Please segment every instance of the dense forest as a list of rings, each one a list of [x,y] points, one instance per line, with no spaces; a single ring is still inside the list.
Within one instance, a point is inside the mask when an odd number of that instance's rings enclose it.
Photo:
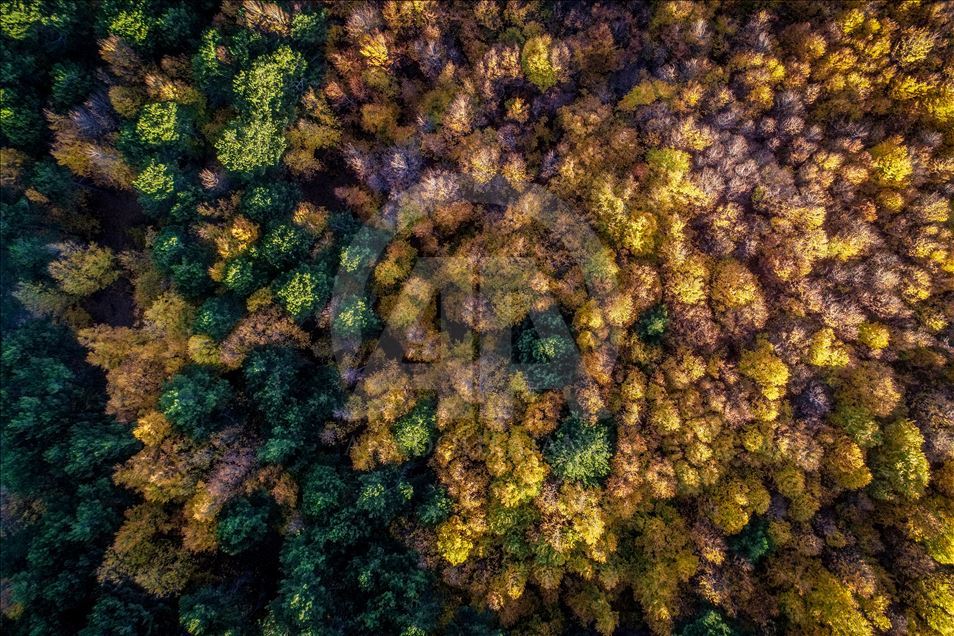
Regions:
[[[373,635],[634,634],[953,635],[954,631],[954,3],[925,0],[829,1],[267,0],[0,0],[0,119],[2,234],[2,510],[0,604],[5,635]]]

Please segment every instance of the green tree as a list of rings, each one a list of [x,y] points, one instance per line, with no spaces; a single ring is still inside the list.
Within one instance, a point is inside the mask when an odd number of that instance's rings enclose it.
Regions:
[[[281,304],[295,319],[300,321],[306,319],[324,306],[327,301],[331,291],[331,281],[324,270],[315,266],[303,265],[290,272],[276,281],[276,289],[275,294]]]
[[[239,296],[245,297],[267,284],[268,280],[266,268],[262,262],[259,251],[255,245],[227,262],[224,269],[222,283],[229,290]]]
[[[117,423],[104,415],[105,401],[97,376],[83,361],[85,353],[65,329],[40,320],[4,332],[0,370],[0,479],[4,490],[3,548],[0,563],[5,577],[6,607],[20,607],[19,617],[11,621],[4,617],[4,629],[10,633],[64,633],[75,629],[76,616],[85,616],[97,598],[96,569],[120,522],[128,499],[110,480],[115,465],[129,457],[139,445]]]
[[[545,91],[557,83],[557,71],[551,60],[550,47],[553,39],[548,35],[543,34],[529,39],[523,46],[520,60],[522,68],[528,80],[540,90]]]
[[[295,88],[301,84],[307,69],[307,64],[302,55],[286,46],[281,46],[275,52],[257,57],[248,70],[241,71],[234,77],[233,90],[240,115],[229,123],[216,143],[218,158],[228,170],[248,175],[259,174],[277,164],[286,146],[284,131],[299,95]]]
[[[581,483],[588,486],[595,486],[610,473],[610,463],[613,453],[609,427],[603,422],[588,424],[576,415],[571,415],[563,420],[560,426],[546,445],[545,456],[554,473],[562,479]]]
[[[197,366],[190,366],[176,375],[166,384],[158,402],[159,409],[172,424],[191,437],[198,439],[204,438],[221,426],[220,418],[232,400],[232,391],[228,382],[216,376],[211,370]]]
[[[266,118],[257,118],[246,121],[241,119],[234,120],[226,127],[215,144],[218,159],[226,169],[232,172],[251,175],[260,174],[278,164],[287,145],[282,129],[274,120]]]
[[[637,332],[643,340],[649,343],[656,343],[660,342],[668,326],[669,319],[667,307],[663,304],[659,304],[645,311],[639,316],[637,324]]]
[[[751,563],[756,564],[773,550],[772,542],[768,532],[768,522],[763,518],[753,518],[740,533],[731,537],[729,542],[732,550],[743,557]]]
[[[241,318],[244,312],[244,306],[236,299],[229,296],[216,296],[206,300],[199,308],[196,314],[194,325],[195,332],[207,335],[217,340],[221,340],[226,337]]]
[[[271,511],[269,500],[263,497],[257,497],[251,498],[242,496],[232,500],[223,511],[219,518],[217,528],[217,538],[222,551],[230,555],[235,555],[247,551],[263,540],[269,529],[269,519]]]
[[[361,296],[353,296],[343,301],[333,316],[333,327],[336,333],[345,337],[355,337],[367,332],[378,325],[378,319],[366,298]]]
[[[403,454],[412,457],[420,457],[426,454],[430,448],[436,431],[436,412],[433,400],[422,400],[417,403],[411,411],[398,419],[394,425],[394,435]]]
[[[93,87],[94,83],[89,71],[82,65],[72,60],[64,60],[53,65],[51,72],[51,102],[57,109],[65,109],[86,99]]]
[[[240,207],[241,213],[256,223],[267,225],[279,218],[287,218],[301,199],[301,192],[297,186],[285,181],[278,180],[258,183],[246,189],[241,200]]]
[[[282,270],[289,266],[294,266],[305,260],[307,256],[311,241],[309,235],[295,226],[285,223],[281,223],[269,230],[262,239],[262,253],[266,261],[277,270]]]
[[[268,462],[293,462],[298,456],[306,455],[317,446],[322,423],[342,404],[342,398],[336,369],[328,365],[317,365],[293,349],[285,347],[264,347],[252,351],[246,359],[243,369],[246,393],[266,424],[266,439],[261,455]]]
[[[720,612],[710,609],[705,612],[698,618],[685,626],[678,632],[679,636],[735,636],[740,633],[731,626]]]
[[[889,424],[884,428],[883,443],[873,451],[873,471],[874,478],[869,487],[875,498],[893,501],[899,499],[915,500],[922,496],[930,479],[930,465],[923,451],[924,437],[915,424],[909,420],[900,419]]]
[[[235,636],[250,633],[250,627],[254,620],[250,613],[252,601],[241,589],[231,585],[206,585],[182,596],[179,602],[179,624],[190,636],[211,636],[226,635]]]

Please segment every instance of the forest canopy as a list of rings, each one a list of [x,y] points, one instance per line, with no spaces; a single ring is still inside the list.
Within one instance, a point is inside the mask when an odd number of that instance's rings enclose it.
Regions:
[[[745,634],[954,635],[954,3],[948,0],[631,0],[626,2],[555,0],[0,0],[0,329],[0,621],[8,634],[372,635]]]

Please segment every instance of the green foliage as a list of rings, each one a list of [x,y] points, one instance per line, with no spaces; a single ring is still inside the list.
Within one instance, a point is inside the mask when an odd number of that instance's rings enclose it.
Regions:
[[[360,490],[355,504],[357,508],[371,519],[386,523],[395,517],[408,503],[414,495],[413,486],[391,471],[382,470],[359,476]]]
[[[49,199],[53,203],[66,209],[71,209],[81,204],[82,194],[76,188],[69,170],[57,164],[51,159],[45,159],[37,162],[34,168],[31,183],[32,187]]]
[[[343,337],[355,337],[366,333],[378,325],[378,320],[367,299],[363,297],[349,297],[342,302],[333,316],[333,328],[337,334]]]
[[[150,597],[142,591],[124,587],[105,591],[100,595],[88,616],[86,627],[79,631],[80,636],[99,636],[103,634],[112,634],[118,636],[136,636],[155,632],[172,624],[172,611],[162,602]]]
[[[324,269],[312,266],[303,265],[290,272],[276,281],[275,288],[275,295],[283,307],[297,320],[304,320],[320,310],[326,303],[330,294],[332,283]]]
[[[220,102],[225,100],[231,95],[230,73],[227,65],[218,58],[218,48],[224,46],[224,39],[220,30],[216,28],[209,28],[202,34],[198,48],[192,59],[192,66],[193,74],[198,85],[207,96],[216,102]]]
[[[311,519],[320,520],[330,513],[337,510],[345,504],[348,493],[348,485],[335,467],[322,464],[318,464],[312,470],[304,484],[302,498],[302,513]]]
[[[906,499],[911,500],[921,498],[930,479],[930,465],[922,450],[924,438],[917,426],[909,420],[897,420],[885,426],[883,443],[874,450],[873,469],[874,479],[869,488],[876,498],[889,500]]]
[[[186,110],[175,102],[158,102],[147,104],[142,108],[135,126],[135,130],[139,139],[148,146],[160,147],[185,142],[190,134],[191,122]]]
[[[236,636],[249,632],[249,599],[226,587],[208,585],[200,588],[191,593],[183,595],[179,603],[179,623],[184,631],[193,636],[212,636],[225,635]]]
[[[357,589],[368,599],[355,615],[354,627],[370,633],[391,633],[413,636],[427,634],[435,628],[439,610],[439,600],[432,588],[432,583],[428,574],[417,567],[413,555],[409,553],[392,553],[379,546],[374,546],[367,555],[353,561],[349,574],[354,580]]]
[[[256,290],[264,286],[268,281],[266,272],[256,249],[252,249],[230,260],[226,264],[223,275],[223,285],[229,290],[239,296],[247,296]]]
[[[307,68],[307,64],[302,55],[286,46],[281,46],[273,53],[259,57],[252,63],[251,68],[236,75],[234,82],[234,91],[237,98],[237,106],[240,111],[254,116],[281,120],[287,117],[296,100],[295,85],[301,81]]]
[[[736,636],[740,633],[729,624],[721,613],[714,609],[710,609],[705,612],[698,618],[684,627],[678,632],[680,636]]]
[[[136,446],[122,435],[119,427],[96,410],[103,405],[86,399],[86,386],[96,384],[89,368],[82,367],[78,370],[72,365],[83,353],[63,328],[35,321],[6,335],[2,351],[2,385],[0,395],[4,406],[3,449],[3,482],[23,494],[40,494],[45,487],[54,488],[52,480],[65,480],[69,483],[75,478],[87,476],[98,461],[116,460]]]
[[[216,376],[211,370],[197,366],[190,366],[173,377],[165,386],[158,402],[159,409],[171,423],[192,438],[199,439],[206,437],[222,425],[221,418],[232,399],[232,392],[228,382]]]
[[[688,173],[691,166],[691,158],[689,154],[683,151],[670,148],[654,149],[647,150],[646,160],[652,174],[658,179],[669,185],[673,185],[677,183]]]
[[[732,550],[743,557],[751,563],[756,564],[772,552],[773,546],[771,539],[768,534],[768,522],[763,518],[753,518],[740,533],[730,538],[730,546]]]
[[[278,163],[287,145],[281,129],[277,123],[270,119],[253,119],[248,121],[236,120],[229,124],[215,144],[218,159],[229,171],[242,174],[255,175],[263,173]]]
[[[528,80],[540,90],[545,91],[557,83],[556,71],[552,64],[550,57],[550,48],[551,40],[549,36],[544,35],[531,38],[523,46],[520,60],[522,68]]]
[[[413,553],[382,539],[387,536],[385,528],[397,513],[409,506],[413,489],[396,471],[378,471],[357,477],[352,472],[321,461],[314,466],[303,483],[302,498],[306,520],[302,531],[287,539],[282,551],[283,581],[266,623],[272,633],[297,633],[319,630],[332,634],[375,633],[403,634],[432,633],[436,626],[440,605],[440,598],[429,573],[417,568]]]
[[[293,184],[283,181],[267,181],[250,187],[244,192],[240,206],[241,213],[256,223],[267,224],[276,219],[287,217],[295,207],[301,198],[300,190]]]
[[[295,14],[292,19],[290,35],[294,41],[306,46],[316,46],[321,44],[325,39],[327,28],[327,22],[324,8],[318,7],[316,12],[304,12]]]
[[[262,238],[262,253],[266,261],[277,270],[282,270],[290,266],[294,266],[306,259],[311,242],[310,236],[302,230],[292,225],[283,223],[275,226]]]
[[[356,273],[359,269],[369,267],[373,264],[374,252],[370,246],[361,244],[350,244],[341,251],[340,258],[340,266],[343,271],[350,273]]]
[[[237,555],[250,549],[263,540],[268,531],[270,511],[269,501],[262,497],[251,499],[247,497],[239,497],[228,504],[220,516],[217,528],[217,538],[222,551],[230,555]]]
[[[129,8],[117,11],[108,17],[107,29],[110,33],[121,37],[130,44],[142,47],[149,42],[150,29],[154,24],[154,17],[146,12],[144,2],[138,2]]]
[[[30,149],[36,146],[42,139],[44,135],[44,128],[43,121],[39,113],[38,105],[28,98],[21,97],[8,88],[0,87],[0,142],[17,148]]]
[[[152,257],[157,266],[168,275],[180,292],[189,297],[199,297],[209,289],[212,282],[208,275],[209,257],[207,250],[197,243],[182,229],[170,226],[165,228],[157,234],[153,242]]]
[[[177,173],[169,164],[152,161],[141,171],[132,184],[140,194],[140,202],[143,207],[155,214],[171,203],[177,189]]]
[[[167,269],[186,256],[191,251],[184,232],[177,228],[173,227],[166,227],[158,233],[153,243],[151,252],[153,259],[160,268]]]
[[[425,493],[423,501],[418,510],[418,517],[422,523],[430,526],[434,526],[443,522],[450,516],[453,510],[453,501],[444,487],[429,486]]]
[[[198,308],[194,323],[194,330],[198,333],[205,334],[217,340],[222,340],[229,334],[234,326],[241,318],[244,312],[244,306],[233,297],[217,296],[208,299]]]
[[[472,607],[466,606],[457,611],[453,620],[448,627],[448,632],[465,636],[503,636],[505,632],[499,627],[493,615],[489,612],[476,610]]]
[[[53,105],[59,109],[65,109],[72,105],[83,101],[90,93],[94,84],[93,79],[82,65],[73,61],[67,60],[54,65],[51,70],[51,98]]]
[[[24,40],[32,36],[43,22],[41,11],[41,3],[37,1],[26,1],[22,2],[11,2],[0,5],[0,32],[3,36],[12,40]]]
[[[248,175],[260,174],[277,164],[286,146],[283,129],[291,113],[298,96],[295,89],[303,78],[308,65],[302,56],[284,45],[271,54],[258,57],[248,70],[241,71],[234,78],[233,90],[236,97],[236,106],[241,114],[228,125],[216,143],[216,148],[220,162],[230,171]]]
[[[315,365],[293,349],[282,347],[266,347],[250,352],[244,366],[244,375],[247,392],[267,427],[267,438],[260,455],[267,461],[276,463],[292,461],[297,456],[307,453],[317,445],[322,424],[342,402],[338,376],[334,368],[326,365]]]
[[[663,304],[659,304],[647,310],[640,315],[637,324],[637,332],[644,341],[651,343],[658,343],[662,338],[665,333],[668,326],[669,318],[667,307]]]
[[[881,443],[882,433],[874,416],[865,408],[844,403],[836,409],[832,416],[832,421],[846,432],[853,441],[863,448],[875,446]]]
[[[537,317],[539,325],[531,324],[529,317],[523,324],[516,343],[517,355],[520,362],[534,364],[546,364],[566,358],[575,351],[575,344],[564,334],[556,333],[558,327],[562,321],[562,317],[558,313],[548,312]],[[537,326],[542,330],[543,334],[538,331]]]
[[[112,467],[127,458],[138,446],[117,423],[103,415],[104,401],[95,375],[83,362],[84,353],[64,328],[38,321],[4,332],[0,370],[0,409],[3,413],[0,435],[0,471],[4,492],[4,514],[2,564],[8,604],[22,608],[22,618],[11,628],[14,633],[60,633],[70,630],[76,614],[84,615],[96,596],[95,571],[121,520],[125,497],[111,482]]]
[[[602,422],[588,424],[575,414],[565,418],[546,446],[545,453],[548,463],[559,478],[580,483],[587,486],[595,486],[609,474],[613,450],[608,425]]]
[[[436,429],[436,418],[435,405],[432,400],[422,400],[417,403],[411,411],[398,419],[394,425],[394,434],[402,453],[410,457],[418,457],[426,455],[430,449]]]
[[[100,9],[99,22],[100,33],[118,35],[128,44],[143,52],[151,52],[158,48],[175,45],[187,41],[195,26],[195,11],[200,10],[205,1],[192,5],[191,11],[188,4],[166,0],[132,0],[128,1],[104,0]]]
[[[184,258],[170,267],[170,277],[175,286],[184,296],[192,298],[199,297],[208,291],[211,286],[211,281],[208,276],[208,267],[204,260],[197,258]]]

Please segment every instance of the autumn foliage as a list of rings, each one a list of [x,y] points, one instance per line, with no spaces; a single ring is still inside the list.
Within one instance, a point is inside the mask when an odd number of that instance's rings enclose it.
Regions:
[[[0,144],[2,148],[2,625],[11,634],[717,634],[954,635],[954,5],[932,0],[773,3],[672,0],[653,2],[359,0],[5,0],[1,1]]]

